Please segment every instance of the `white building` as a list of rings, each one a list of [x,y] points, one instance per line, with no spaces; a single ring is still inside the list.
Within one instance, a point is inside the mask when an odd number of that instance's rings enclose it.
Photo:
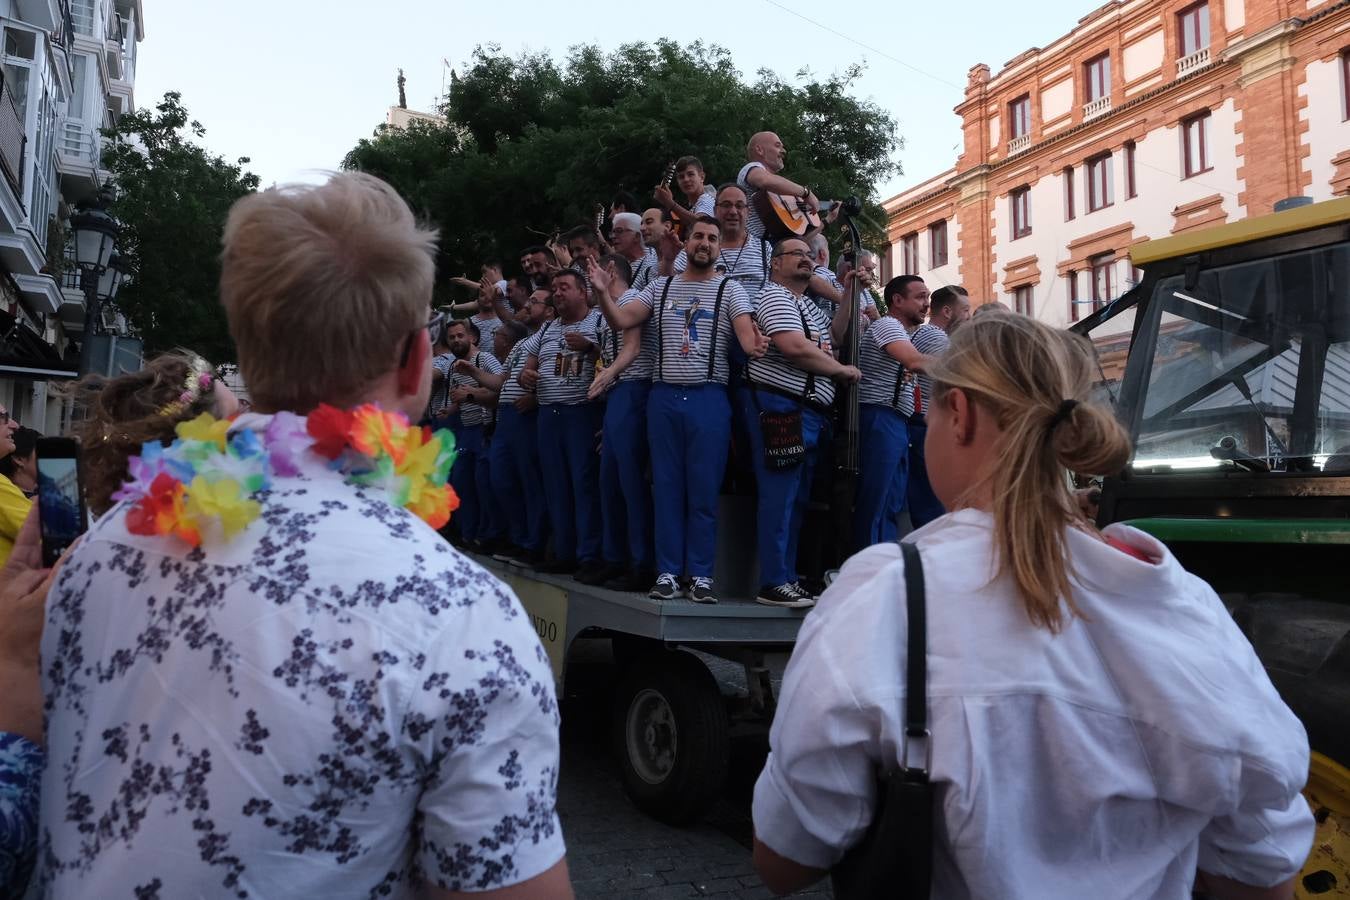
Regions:
[[[134,108],[134,83],[138,45],[144,36],[142,0],[0,0],[0,26],[3,30],[3,78],[0,82],[0,401],[24,424],[51,435],[63,431],[66,405],[52,395],[51,384],[75,376],[78,339],[83,327],[84,303],[77,273],[64,271],[67,222],[77,204],[94,196],[106,177],[100,168],[101,130]]]

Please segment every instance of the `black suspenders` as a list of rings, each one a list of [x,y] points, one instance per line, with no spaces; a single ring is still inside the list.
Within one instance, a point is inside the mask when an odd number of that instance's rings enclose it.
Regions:
[[[656,320],[655,324],[658,337],[657,380],[663,382],[664,340],[663,317],[671,285],[676,276],[668,276],[666,283],[662,290],[655,314]],[[723,277],[716,294],[712,320],[708,362],[707,381],[712,382],[715,366],[719,315],[724,293],[729,279]]]

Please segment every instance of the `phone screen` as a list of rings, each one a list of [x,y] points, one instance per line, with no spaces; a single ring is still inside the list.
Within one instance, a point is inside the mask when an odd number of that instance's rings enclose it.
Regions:
[[[75,441],[59,440],[39,440],[37,470],[39,511],[44,565],[51,566],[85,529]]]

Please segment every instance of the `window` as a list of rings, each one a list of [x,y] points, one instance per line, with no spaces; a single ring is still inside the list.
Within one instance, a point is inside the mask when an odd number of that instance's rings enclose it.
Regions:
[[[1009,106],[1010,138],[1014,139],[1029,135],[1031,131],[1030,114],[1030,95],[1024,95],[1011,102]]]
[[[930,268],[937,268],[947,265],[948,261],[947,236],[947,224],[944,219],[931,225],[929,229],[930,247]]]
[[[1207,2],[1201,2],[1178,13],[1179,58],[1185,58],[1209,46],[1209,12]]]
[[[1016,239],[1029,235],[1031,231],[1029,196],[1029,187],[1022,187],[1011,191],[1009,199],[1011,211],[1012,229],[1012,238]]]
[[[1075,209],[1075,197],[1074,172],[1072,167],[1067,167],[1062,171],[1062,176],[1064,184],[1065,208],[1065,217],[1066,221],[1073,220],[1076,214]]]
[[[1033,314],[1033,288],[1029,285],[1018,286],[1013,292],[1014,304],[1014,310],[1018,313],[1029,316]]]
[[[901,238],[902,266],[902,274],[911,275],[918,274],[917,233],[911,233]]]
[[[1343,100],[1343,120],[1350,120],[1350,49],[1342,52],[1340,59],[1341,63],[1342,96]]]
[[[1077,278],[1077,272],[1071,270],[1066,273],[1066,277],[1069,305],[1069,317],[1071,322],[1077,322],[1079,319],[1079,304]]]
[[[1206,112],[1182,121],[1182,129],[1184,177],[1190,177],[1211,169],[1208,153],[1208,137],[1210,113]]]
[[[1092,310],[1096,311],[1115,298],[1116,291],[1114,271],[1114,258],[1112,254],[1108,253],[1090,259],[1092,281],[1091,290]]]
[[[1110,96],[1111,82],[1109,53],[1094,58],[1085,64],[1086,94],[1086,102],[1090,103]]]
[[[1129,141],[1124,144],[1126,198],[1131,199],[1137,196],[1137,190],[1135,168],[1136,143]]]
[[[1107,153],[1089,160],[1087,164],[1088,196],[1088,212],[1094,212],[1113,204],[1113,194],[1111,154]]]

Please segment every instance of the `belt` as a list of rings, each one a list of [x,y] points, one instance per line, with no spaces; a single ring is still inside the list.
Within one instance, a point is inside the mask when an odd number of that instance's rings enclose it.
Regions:
[[[926,416],[922,413],[914,413],[907,417],[907,421],[912,424],[926,427]]]
[[[806,397],[778,387],[751,381],[749,385],[752,390],[760,390],[780,396],[798,403],[822,415],[828,415],[830,411],[830,406],[812,396]]]

